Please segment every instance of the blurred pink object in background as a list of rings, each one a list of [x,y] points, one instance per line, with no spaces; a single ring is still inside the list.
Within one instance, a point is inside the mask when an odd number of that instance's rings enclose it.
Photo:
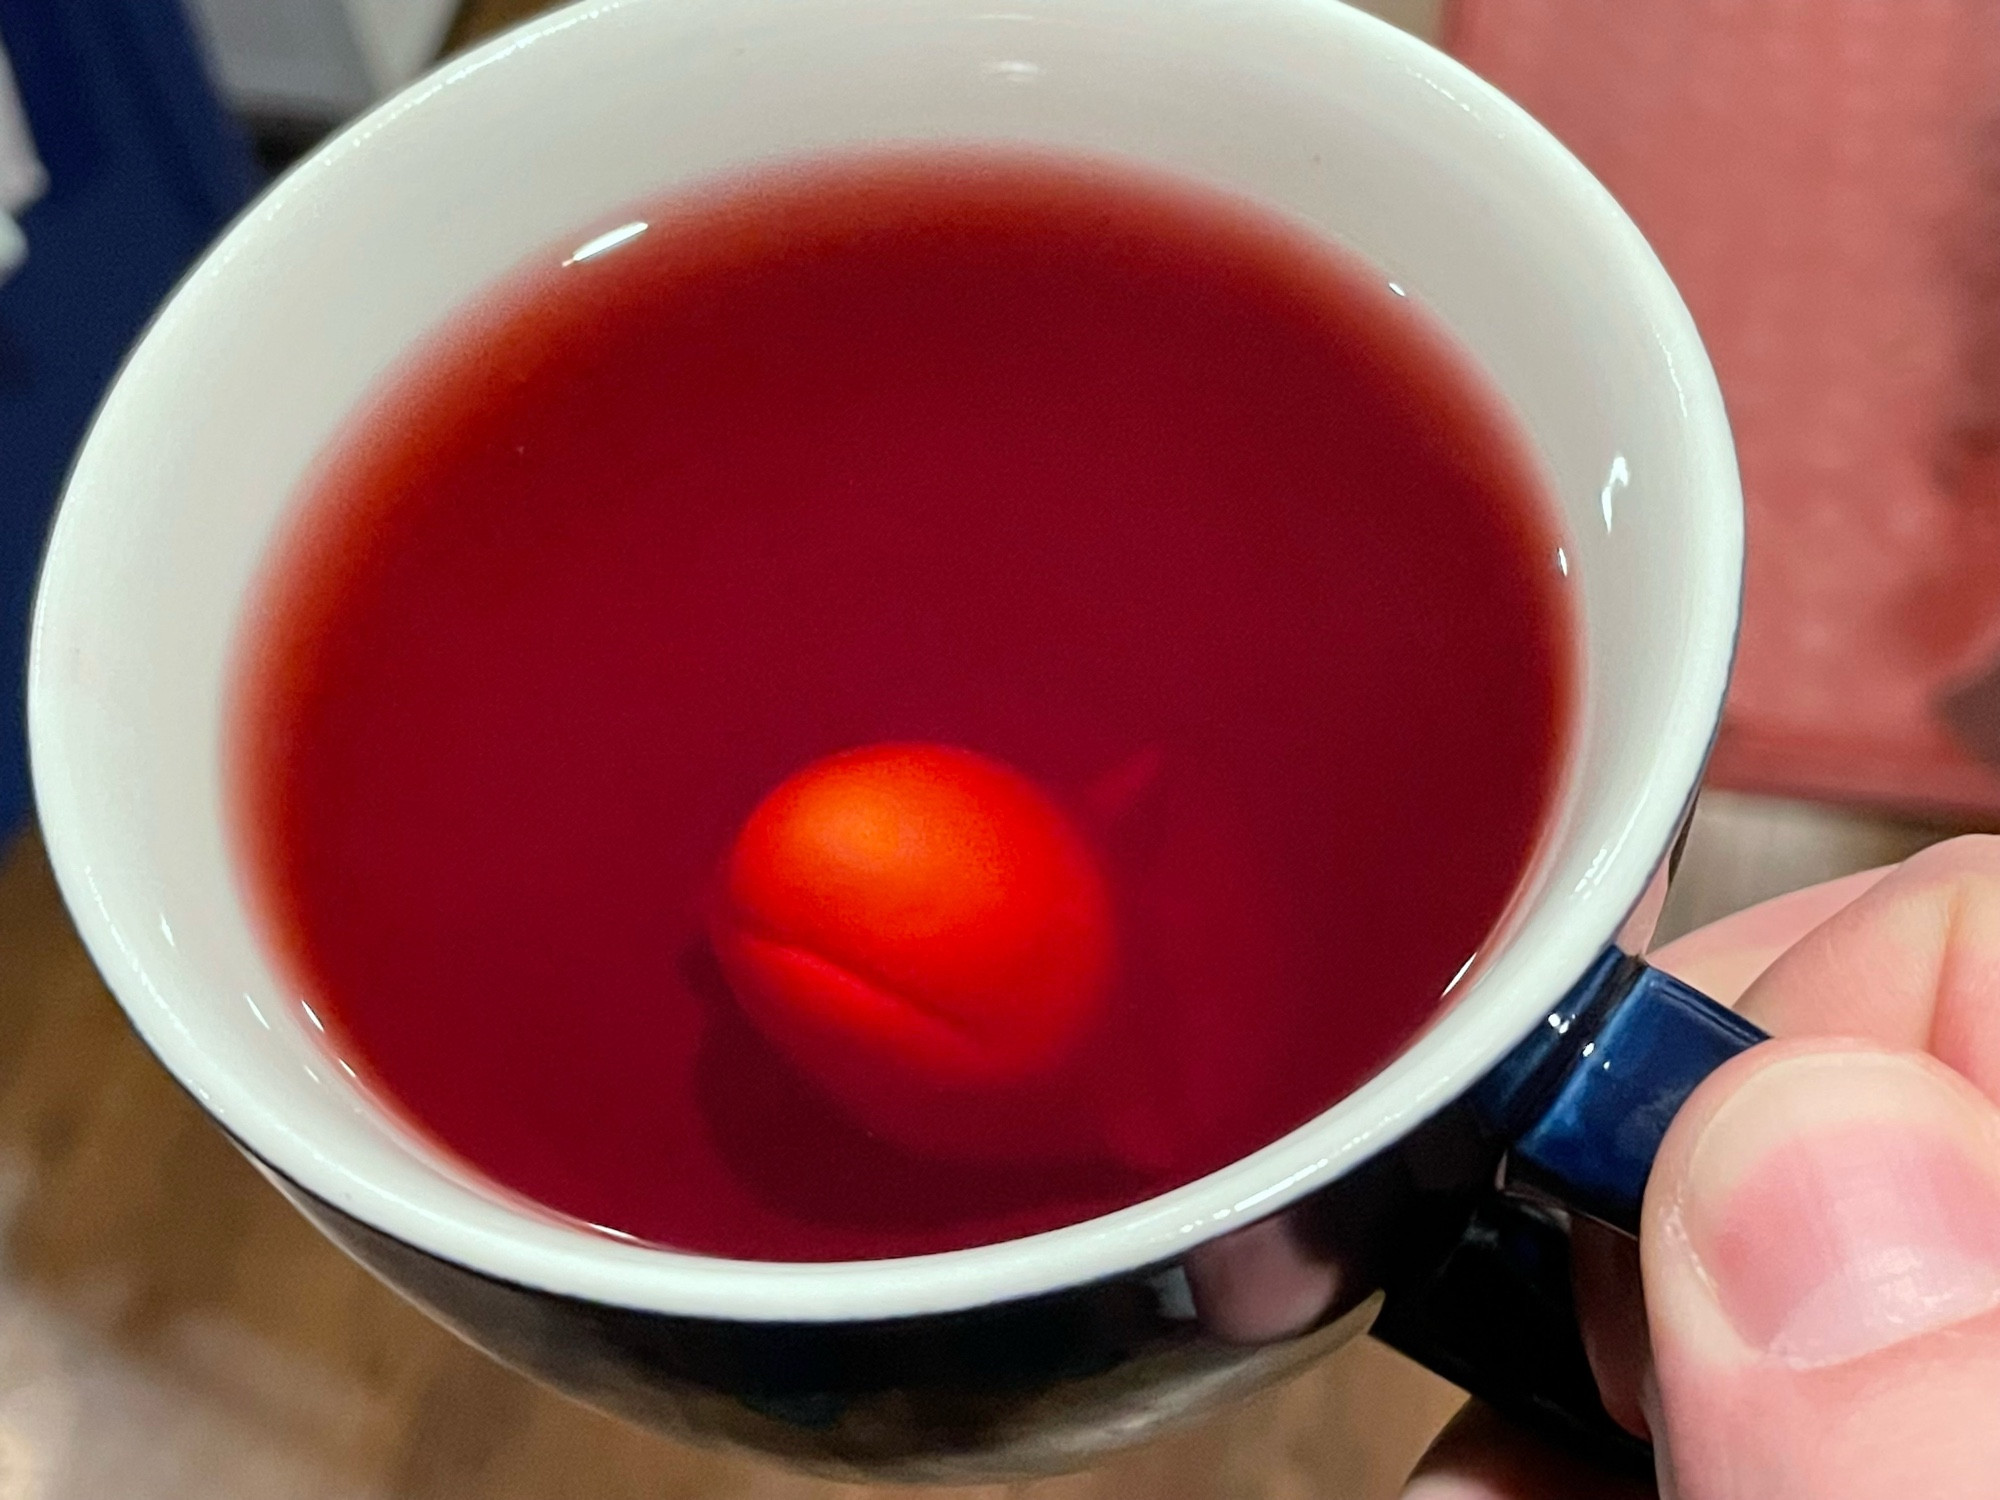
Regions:
[[[1711,351],[1736,428],[1749,512],[1748,594],[1740,659],[1711,781],[1734,788],[1929,808],[2000,810],[2000,90],[2000,4],[1965,0],[1453,0],[1444,44],[1534,113],[1602,178],[1640,224],[1683,291]]]

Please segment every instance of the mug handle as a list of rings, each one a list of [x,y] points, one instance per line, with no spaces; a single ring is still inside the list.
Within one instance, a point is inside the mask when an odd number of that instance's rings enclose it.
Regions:
[[[1673,977],[1615,949],[1604,954],[1541,1028],[1497,1069],[1471,1100],[1484,1125],[1509,1143],[1495,1190],[1474,1208],[1470,1222],[1445,1256],[1402,1284],[1392,1284],[1373,1333],[1519,1423],[1611,1467],[1651,1477],[1651,1446],[1618,1425],[1605,1412],[1582,1344],[1572,1288],[1569,1222],[1578,1214],[1636,1236],[1645,1184],[1667,1127],[1695,1087],[1721,1064],[1767,1038],[1760,1029]]]

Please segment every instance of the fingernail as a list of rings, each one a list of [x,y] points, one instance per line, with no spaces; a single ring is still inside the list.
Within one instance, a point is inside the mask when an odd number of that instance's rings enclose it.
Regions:
[[[1693,1148],[1675,1206],[1681,1232],[1711,1293],[1745,1345],[1802,1368],[1841,1364],[2000,1307],[2000,1112],[1963,1082],[1916,1057],[1855,1049],[1797,1054],[1756,1072],[1710,1119]]]

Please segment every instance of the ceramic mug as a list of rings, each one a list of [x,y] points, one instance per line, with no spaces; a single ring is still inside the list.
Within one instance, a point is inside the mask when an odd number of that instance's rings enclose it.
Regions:
[[[1682,302],[1635,227],[1584,169],[1519,109],[1442,54],[1333,0],[585,0],[458,57],[337,135],[256,202],[188,277],[134,350],[91,429],[56,518],[35,613],[28,699],[33,777],[49,855],[86,944],[142,1037],[191,1094],[312,1220],[393,1286],[499,1357],[582,1399],[695,1439],[725,1439],[841,1475],[969,1478],[1074,1465],[1267,1380],[1369,1326],[1515,1413],[1617,1457],[1644,1456],[1598,1409],[1567,1304],[1565,1214],[1581,1211],[1629,1228],[1659,1133],[1694,1081],[1756,1033],[1638,963],[1721,707],[1738,614],[1743,522],[1730,438],[1714,378]],[[1562,508],[1582,625],[1584,704],[1559,815],[1509,914],[1428,1028],[1376,1076],[1298,1131],[1204,1179],[1102,1218],[1003,1244],[895,1261],[806,1266],[707,1259],[594,1234],[494,1191],[387,1112],[336,1065],[252,926],[225,835],[221,776],[225,670],[248,592],[316,457],[398,356],[523,258],[587,242],[674,186],[816,151],[924,141],[1014,143],[1132,160],[1245,195],[1350,248],[1445,322],[1512,405]]]

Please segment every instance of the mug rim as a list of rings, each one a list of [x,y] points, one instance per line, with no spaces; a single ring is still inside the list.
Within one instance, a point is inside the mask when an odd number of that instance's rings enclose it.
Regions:
[[[386,1190],[366,1199],[296,1132],[258,1128],[256,1110],[223,1121],[214,1096],[228,1081],[204,1074],[201,1057],[141,1024],[111,959],[120,944],[111,916],[87,896],[89,859],[77,820],[41,774],[61,691],[44,668],[42,646],[51,628],[48,580],[61,558],[68,480],[46,545],[31,627],[28,682],[30,762],[48,854],[63,896],[90,953],[146,1047],[248,1156],[292,1186],[429,1255],[491,1279],[620,1307],[750,1321],[835,1321],[925,1315],[1041,1294],[1172,1260],[1196,1245],[1272,1214],[1380,1153],[1481,1079],[1538,1022],[1539,1011],[1501,1018],[1505,995],[1489,994],[1482,1026],[1460,1025],[1452,1047],[1432,1046],[1433,1031],[1404,1046],[1379,1072],[1298,1128],[1204,1177],[1108,1214],[1016,1239],[920,1256],[847,1262],[770,1262],[702,1256],[579,1231],[564,1255],[442,1220],[419,1202]],[[1690,806],[1718,726],[1740,625],[1743,553],[1740,496],[1726,414],[1698,333],[1665,270],[1612,195],[1527,113],[1451,57],[1374,16],[1334,0],[1256,0],[1330,25],[1351,27],[1429,86],[1470,96],[1509,125],[1513,148],[1582,185],[1574,206],[1617,267],[1620,290],[1640,305],[1672,368],[1697,471],[1725,502],[1713,544],[1721,554],[1706,600],[1729,625],[1704,660],[1696,643],[1683,647],[1692,663],[1671,706],[1673,727],[1650,766],[1649,784],[1664,794],[1647,798],[1601,876],[1594,923],[1571,922],[1557,967],[1572,982],[1616,939],[1662,865]],[[578,0],[506,31],[449,61],[346,126],[255,198],[182,279],[184,285],[241,251],[264,209],[293,195],[310,194],[312,161],[356,146],[384,120],[551,35],[647,0]],[[126,380],[121,366],[79,448],[79,466]],[[178,287],[134,345],[125,365],[153,336]],[[547,1225],[548,1210],[513,1209],[522,1220]],[[1187,9],[1225,9],[1226,0],[1185,0]],[[1479,1010],[1470,992],[1453,1011]]]

